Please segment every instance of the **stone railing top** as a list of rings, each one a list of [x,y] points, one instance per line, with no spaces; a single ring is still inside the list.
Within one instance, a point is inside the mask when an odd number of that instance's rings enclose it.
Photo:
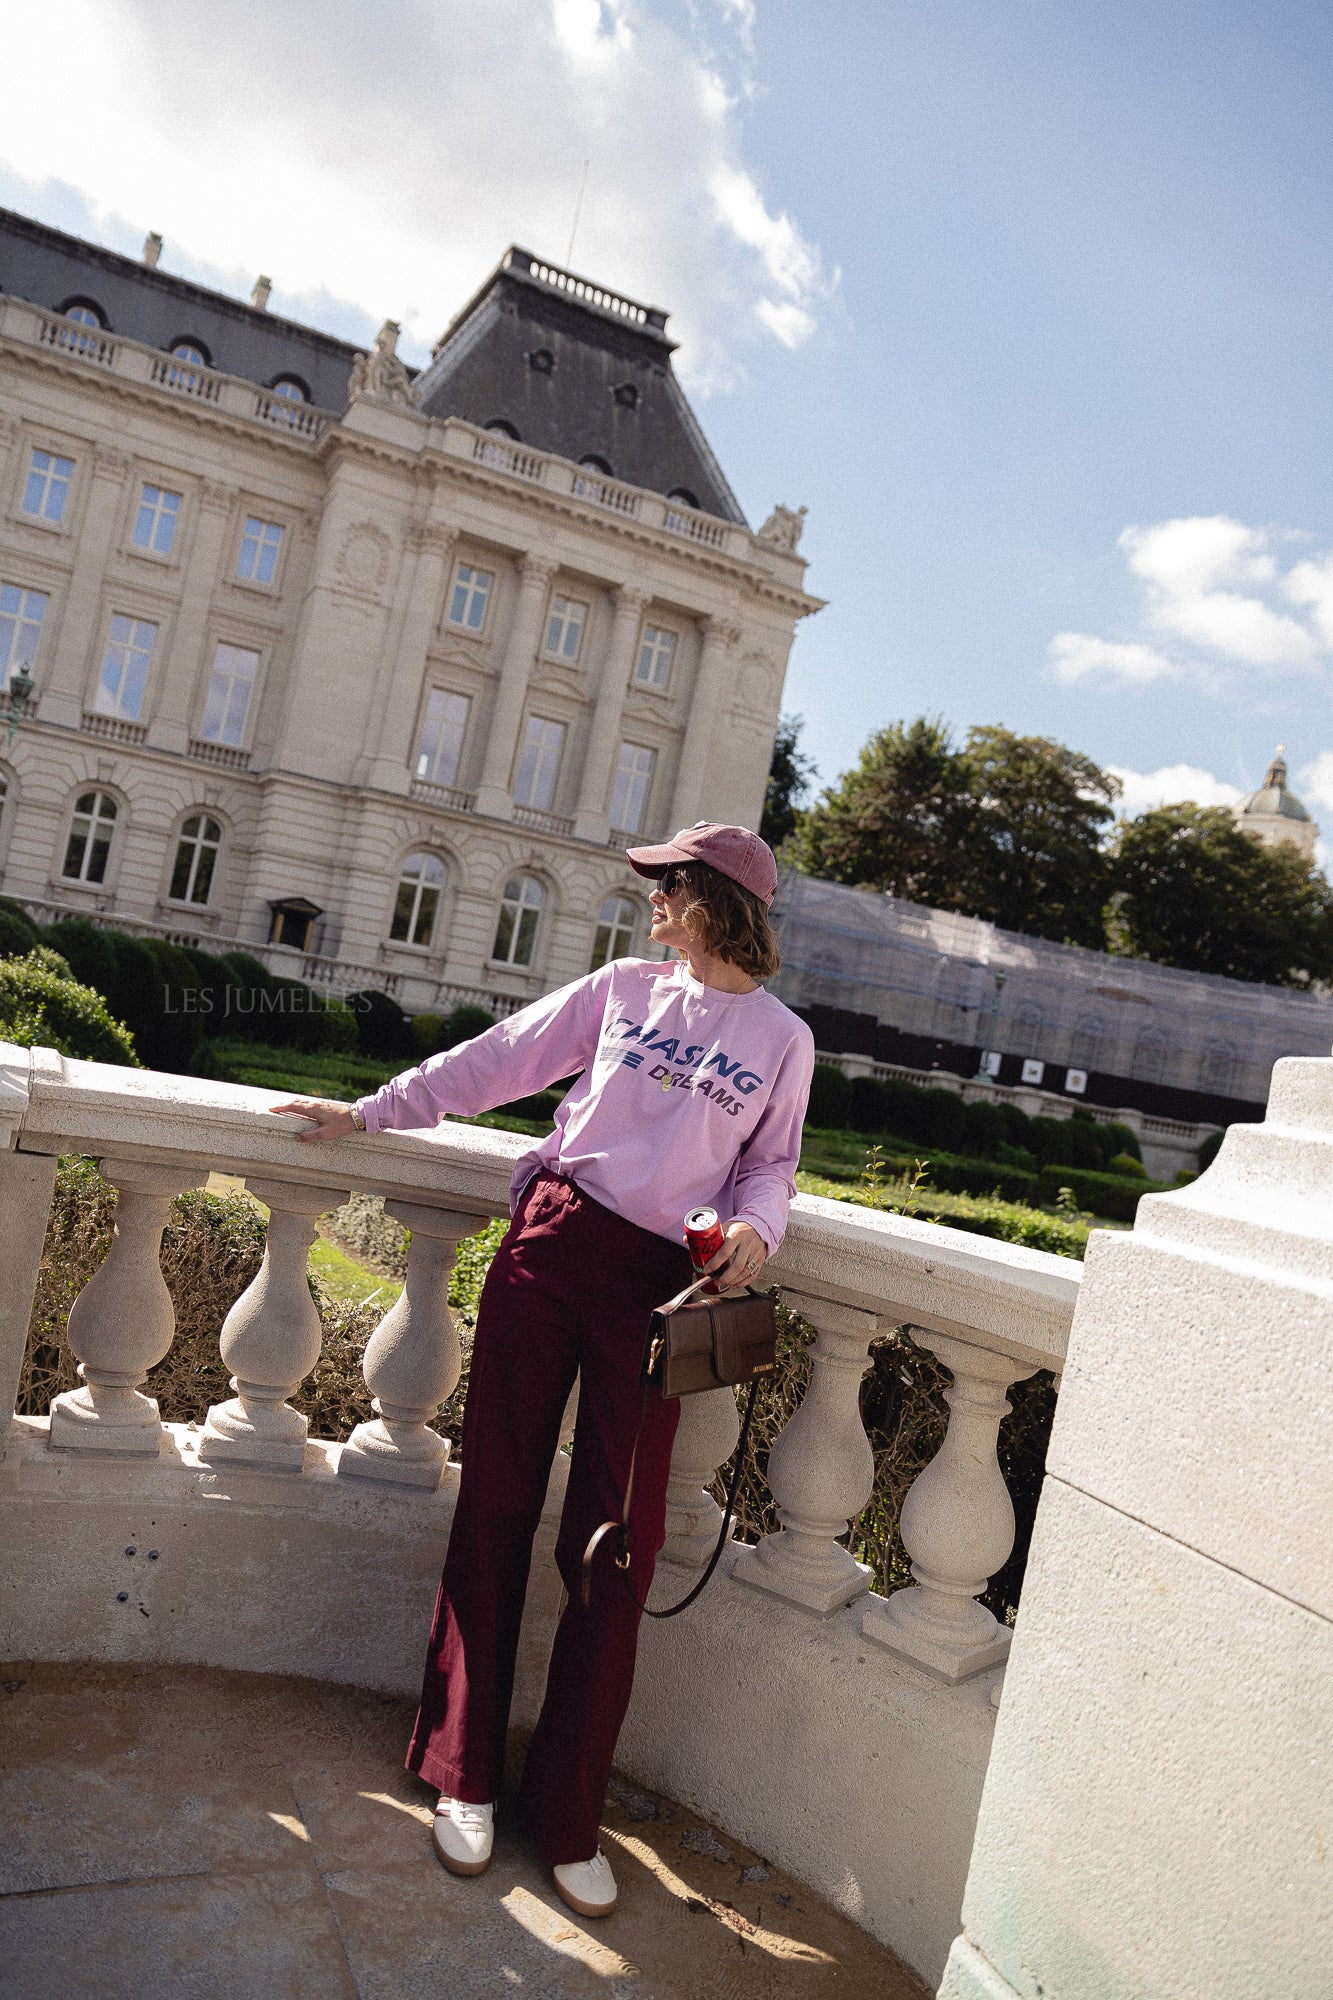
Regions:
[[[0,1043],[0,1145],[27,1152],[85,1154],[291,1179],[318,1186],[359,1189],[484,1216],[506,1213],[513,1164],[532,1142],[518,1135],[449,1122],[429,1131],[363,1135],[344,1141],[302,1147],[287,1122],[269,1115],[286,1093],[65,1058],[52,1051]],[[785,1241],[767,1269],[773,1279],[798,1295],[878,1315],[885,1325],[912,1323],[1058,1370],[1063,1362],[1083,1268],[1073,1260],[823,1198],[797,1196]]]
[[[1083,1267],[1072,1259],[822,1197],[799,1195],[794,1203],[786,1237],[765,1273],[790,1290],[877,1314],[886,1325],[908,1322],[1059,1370],[1063,1365]]]
[[[294,1094],[65,1058],[52,1051],[0,1043],[0,1145],[27,1152],[93,1154],[100,1158],[189,1165],[240,1175],[260,1173],[338,1189],[348,1187],[486,1216],[506,1213],[513,1164],[531,1142],[522,1136],[450,1123],[428,1132],[367,1134],[345,1141],[302,1146],[295,1137],[299,1121],[273,1118],[270,1108]]]

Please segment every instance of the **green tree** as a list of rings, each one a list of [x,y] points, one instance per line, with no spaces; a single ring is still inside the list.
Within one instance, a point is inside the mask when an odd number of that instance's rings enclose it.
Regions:
[[[1111,854],[1112,946],[1129,954],[1172,966],[1252,981],[1301,986],[1333,976],[1333,888],[1289,845],[1267,848],[1236,828],[1228,811],[1186,803],[1158,808],[1120,825]]]
[[[778,723],[760,827],[760,836],[776,849],[796,832],[802,804],[809,790],[809,783],[815,768],[814,761],[800,751],[799,740],[804,719],[782,714]]]
[[[64,1055],[115,1064],[140,1066],[130,1031],[111,1015],[100,992],[73,979],[68,964],[52,949],[40,946],[23,956],[0,958],[0,1039],[21,1045],[49,1047]]]
[[[1046,737],[1020,736],[997,725],[970,729],[962,757],[975,810],[966,847],[960,854],[959,906],[1010,930],[1104,950],[1105,946],[1103,910],[1110,889],[1108,857],[1103,846],[1121,784],[1091,759]]]
[[[834,881],[862,885],[941,908],[960,908],[959,842],[969,838],[973,809],[964,759],[953,747],[945,723],[921,717],[910,723],[897,722],[877,732],[861,751],[856,768],[842,775],[802,817],[797,839],[798,865],[811,874]]]

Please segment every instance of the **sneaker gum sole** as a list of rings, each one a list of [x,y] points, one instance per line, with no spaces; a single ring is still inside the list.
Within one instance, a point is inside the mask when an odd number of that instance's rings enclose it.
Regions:
[[[567,1906],[582,1916],[593,1919],[609,1916],[616,1907],[618,1897],[613,1897],[610,1902],[597,1905],[590,1904],[575,1896],[555,1878],[554,1885],[559,1895]]]
[[[438,1860],[452,1874],[462,1877],[474,1877],[484,1873],[490,1865],[492,1857],[488,1855],[479,1861],[462,1861],[448,1854],[439,1839],[435,1837],[435,1829],[432,1828],[432,1844]]]

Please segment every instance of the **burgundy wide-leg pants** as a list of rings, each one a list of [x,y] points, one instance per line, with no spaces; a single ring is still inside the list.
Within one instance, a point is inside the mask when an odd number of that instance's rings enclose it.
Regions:
[[[589,1609],[581,1605],[581,1560],[588,1538],[603,1521],[619,1516],[643,1399],[640,1372],[650,1311],[689,1282],[687,1251],[624,1220],[563,1178],[541,1173],[527,1187],[483,1288],[463,1426],[459,1495],[430,1637],[421,1704],[406,1765],[449,1796],[476,1803],[492,1802],[499,1792],[520,1625],[532,1549],[568,1394],[580,1376],[579,1409],[556,1556],[569,1597],[556,1634],[542,1709],[528,1756],[520,1802],[521,1815],[550,1865],[591,1859],[617,1740],[631,1693],[640,1615],[624,1589],[607,1540],[599,1549]],[[636,1467],[629,1577],[638,1598],[646,1598],[665,1531],[665,1494],[679,1405],[651,1390]]]

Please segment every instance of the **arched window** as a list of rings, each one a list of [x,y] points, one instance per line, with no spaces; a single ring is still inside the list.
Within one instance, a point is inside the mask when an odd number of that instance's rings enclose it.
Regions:
[[[391,924],[391,940],[426,948],[432,943],[445,876],[444,863],[436,854],[419,850],[406,857],[400,877]]]
[[[202,906],[209,902],[221,837],[221,828],[218,822],[207,815],[195,814],[184,821],[179,838],[168,895],[170,900]]]
[[[101,791],[89,791],[79,796],[72,821],[62,871],[63,879],[97,885],[104,881],[118,807],[110,795]]]
[[[1225,1096],[1234,1095],[1238,1062],[1237,1052],[1231,1044],[1220,1040],[1210,1040],[1204,1045],[1200,1073],[1200,1090]]]
[[[1161,1083],[1165,1073],[1168,1051],[1164,1037],[1157,1030],[1149,1030],[1140,1036],[1136,1044],[1131,1065],[1131,1075],[1136,1079],[1153,1083]]]
[[[492,956],[495,961],[523,967],[531,966],[540,912],[544,899],[544,892],[540,883],[530,876],[517,876],[506,882]]]
[[[608,962],[629,954],[633,945],[638,913],[635,905],[629,898],[613,896],[604,900],[599,910],[590,970],[595,971]]]
[[[484,425],[484,429],[488,432],[501,435],[515,442],[520,441],[520,435],[516,427],[508,420],[496,417],[490,420]]]
[[[700,510],[700,503],[694,492],[682,486],[675,486],[667,494],[667,499],[677,501],[697,511]]]
[[[599,473],[609,477],[613,476],[611,464],[603,457],[595,454],[582,456],[578,462],[580,466]]]
[[[1100,1016],[1092,1013],[1079,1014],[1075,1022],[1071,1043],[1071,1059],[1073,1063],[1087,1071],[1095,1071],[1101,1066],[1105,1033],[1104,1023]]]
[[[1012,1053],[1027,1056],[1035,1055],[1038,1051],[1041,1039],[1042,1022],[1039,1010],[1034,1003],[1026,1003],[1018,1012],[1009,1025],[1007,1034],[1002,1033],[1002,1041],[1007,1050]]]
[[[63,316],[78,324],[100,330],[106,326],[105,316],[96,304],[86,299],[76,299],[71,301],[62,308]]]
[[[271,394],[302,403],[309,401],[309,393],[305,385],[296,378],[289,376],[281,376],[275,380],[271,386]]]
[[[207,367],[211,365],[209,353],[202,343],[191,338],[186,338],[176,342],[171,348],[172,358],[197,367]]]

